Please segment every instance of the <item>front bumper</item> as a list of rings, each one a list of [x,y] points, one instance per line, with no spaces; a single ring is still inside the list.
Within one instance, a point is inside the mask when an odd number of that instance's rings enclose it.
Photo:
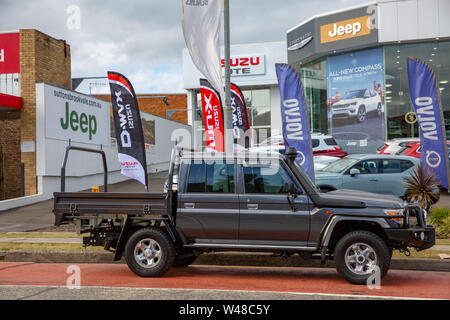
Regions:
[[[403,224],[401,228],[384,229],[389,240],[399,243],[403,246],[410,246],[415,248],[418,250],[425,250],[435,245],[435,231],[434,227],[426,224],[426,220],[423,213],[418,204],[407,204],[404,210],[403,217]]]
[[[404,229],[385,229],[386,234],[389,240],[402,243],[403,245],[414,247],[419,250],[424,250],[430,248],[435,245],[435,231],[434,227],[430,226],[423,227],[415,226],[410,228]]]

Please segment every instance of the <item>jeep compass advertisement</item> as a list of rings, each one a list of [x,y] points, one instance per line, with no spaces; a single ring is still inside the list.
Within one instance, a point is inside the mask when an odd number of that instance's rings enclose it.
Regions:
[[[385,140],[384,99],[383,66],[382,48],[378,48],[352,53],[329,57],[327,61],[327,98],[328,120],[331,133],[340,144],[351,152],[375,152],[376,148]]]

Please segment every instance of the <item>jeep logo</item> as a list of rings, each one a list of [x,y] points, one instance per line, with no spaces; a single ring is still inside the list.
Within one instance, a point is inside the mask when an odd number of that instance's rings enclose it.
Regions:
[[[342,21],[336,22],[329,24],[320,26],[321,39],[321,43],[331,42],[351,38],[367,35],[371,33],[370,14],[365,16],[356,18]]]
[[[66,102],[65,118],[60,118],[60,123],[62,128],[66,131],[69,127],[72,131],[76,132],[79,130],[83,133],[89,133],[89,140],[92,140],[93,136],[97,133],[97,118],[93,115],[87,115],[84,113],[79,114],[74,110],[70,111],[68,102]]]

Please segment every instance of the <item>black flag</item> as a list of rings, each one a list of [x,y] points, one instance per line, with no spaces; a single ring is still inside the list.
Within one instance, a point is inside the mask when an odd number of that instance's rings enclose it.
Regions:
[[[148,188],[147,169],[145,148],[143,132],[138,104],[134,90],[128,79],[124,76],[115,72],[108,72],[108,77],[111,90],[111,99],[113,110],[115,129],[118,147],[118,156],[121,167],[121,173],[126,176],[138,180]]]
[[[251,130],[247,107],[245,101],[243,94],[239,87],[231,82],[231,97],[232,119],[234,138],[234,151],[239,151],[251,147]]]

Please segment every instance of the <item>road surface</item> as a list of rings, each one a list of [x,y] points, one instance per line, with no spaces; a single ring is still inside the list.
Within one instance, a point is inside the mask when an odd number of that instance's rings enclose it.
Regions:
[[[67,289],[66,284],[76,284],[72,273],[67,273],[70,264],[46,264],[2,262],[0,266],[0,299],[154,299],[184,299],[316,299],[351,299],[360,298],[369,299],[380,298],[389,299],[398,298],[439,299],[450,299],[450,273],[436,272],[403,271],[391,270],[381,283],[381,289],[370,289],[366,286],[351,285],[338,275],[334,269],[253,267],[223,266],[192,266],[184,268],[173,268],[162,278],[141,278],[133,274],[126,265],[114,264],[79,264],[81,289]]]

